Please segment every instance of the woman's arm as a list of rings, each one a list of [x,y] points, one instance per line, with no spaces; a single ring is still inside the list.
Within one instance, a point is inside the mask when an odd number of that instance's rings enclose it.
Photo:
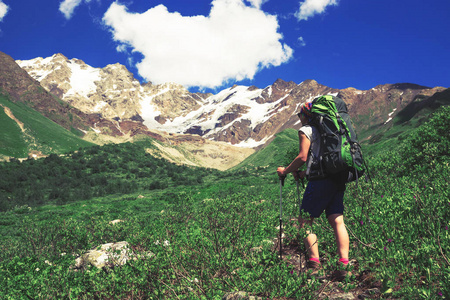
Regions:
[[[293,160],[289,166],[285,168],[280,166],[277,170],[278,175],[280,176],[284,176],[290,173],[297,171],[307,160],[311,144],[309,139],[307,138],[305,134],[299,131],[299,153],[297,157]]]

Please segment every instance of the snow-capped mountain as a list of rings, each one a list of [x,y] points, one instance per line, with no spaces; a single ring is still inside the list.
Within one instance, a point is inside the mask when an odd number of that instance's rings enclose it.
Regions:
[[[198,134],[212,140],[223,141],[246,147],[253,147],[261,145],[271,137],[266,135],[267,131],[261,130],[265,123],[276,115],[282,107],[285,107],[289,94],[297,85],[293,83],[286,83],[280,80],[275,84],[264,89],[259,89],[255,87],[235,86],[224,90],[215,95],[209,94],[191,93],[182,86],[172,83],[153,85],[149,83],[141,85],[125,67],[119,64],[109,65],[104,68],[94,68],[77,59],[69,59],[61,54],[56,54],[51,57],[45,58],[38,58],[26,61],[15,61],[47,90],[87,114],[98,113],[104,118],[111,119],[119,122],[126,121],[140,122],[149,129],[173,133],[183,133]]]
[[[175,134],[196,134],[215,141],[221,141],[242,147],[256,148],[262,146],[278,132],[288,127],[298,128],[300,124],[296,115],[299,105],[320,95],[327,94],[339,95],[349,106],[350,113],[359,127],[366,127],[378,124],[386,124],[403,108],[419,95],[428,97],[445,88],[431,88],[410,84],[393,84],[381,85],[366,91],[349,88],[342,90],[330,88],[320,84],[313,80],[307,80],[299,84],[278,79],[275,83],[262,89],[254,86],[235,86],[223,90],[216,94],[191,93],[182,86],[174,83],[155,85],[150,83],[142,84],[121,64],[109,65],[103,68],[94,68],[77,59],[69,59],[61,54],[56,54],[51,57],[16,62],[47,90],[86,114],[96,114],[103,119],[114,123],[118,130],[111,131],[111,126],[103,129],[101,124],[94,123],[94,129],[103,133],[113,135],[137,134],[145,130],[160,131]]]
[[[104,68],[94,68],[77,59],[68,59],[60,53],[48,58],[38,58],[26,61],[15,61],[45,88],[65,101],[86,113],[99,113],[104,117],[118,120],[139,119],[142,105],[156,103],[164,101],[162,95],[167,93],[172,96],[183,97],[189,92],[181,86],[173,84],[168,84],[157,86],[149,84],[141,85],[125,67],[119,64],[109,65]],[[157,104],[154,109],[159,109],[169,116],[178,111],[167,102],[163,110]],[[183,101],[187,104],[196,106],[198,98],[190,101]]]

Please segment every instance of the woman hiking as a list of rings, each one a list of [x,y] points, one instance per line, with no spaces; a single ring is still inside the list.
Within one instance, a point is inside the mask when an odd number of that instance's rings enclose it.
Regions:
[[[300,209],[302,213],[299,217],[299,226],[304,229],[307,224],[311,229],[314,219],[320,217],[324,210],[329,223],[333,229],[336,241],[339,257],[338,266],[345,268],[340,268],[332,274],[332,280],[342,281],[347,276],[351,276],[350,272],[346,271],[349,261],[349,237],[344,222],[343,214],[344,210],[343,199],[346,186],[345,185],[348,174],[340,173],[334,176],[309,181],[304,193]],[[277,172],[281,179],[291,172],[294,176],[295,180],[305,177],[307,171],[298,172],[299,168],[306,163],[308,167],[312,155],[318,157],[320,152],[320,135],[317,129],[313,126],[309,125],[311,118],[311,102],[307,102],[301,106],[299,116],[302,126],[299,130],[299,155],[286,167],[278,167]],[[312,271],[311,275],[316,275],[321,268],[317,235],[306,229],[306,236],[303,240],[309,256],[307,267]]]

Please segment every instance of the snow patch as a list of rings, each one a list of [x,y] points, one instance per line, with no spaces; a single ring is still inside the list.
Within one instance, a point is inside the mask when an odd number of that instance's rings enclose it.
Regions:
[[[390,117],[394,114],[397,109],[396,107],[394,110],[393,108],[393,111],[387,115]]]
[[[91,127],[91,128],[94,132],[99,134],[100,132],[101,134],[101,130],[96,129],[95,127]],[[96,126],[96,124],[93,125]]]
[[[235,145],[235,146],[243,148],[255,148],[264,144],[271,138],[273,137],[271,136],[265,138],[260,141],[257,141],[252,138],[250,138]]]
[[[156,96],[143,96],[140,101],[141,109],[141,114],[140,114],[144,121],[144,125],[148,127],[150,129],[158,129],[160,130],[164,127],[160,123],[155,120],[155,118],[162,114],[157,109],[152,103],[152,99]]]
[[[95,82],[100,80],[100,69],[94,68],[86,65],[85,69],[78,64],[72,61],[68,65],[71,71],[70,83],[71,89],[64,95],[66,96],[78,94],[87,98],[90,93],[95,92],[97,88]]]
[[[47,77],[50,74],[61,68],[61,66],[57,66],[56,68],[52,68],[53,66],[52,61],[52,57],[44,58],[46,59],[42,58],[39,57],[34,59],[22,61],[23,60],[17,60],[16,62],[21,68],[25,69],[29,68],[32,70],[28,71],[30,75],[30,76],[39,81],[41,81]],[[37,68],[35,67],[38,66]]]
[[[272,91],[272,86],[269,86],[268,89],[268,97],[270,98],[272,95],[273,89]]]
[[[102,102],[97,103],[95,107],[92,110],[92,112],[101,112],[102,108],[103,108],[108,105],[108,103],[104,101],[100,101]]]
[[[385,121],[383,125],[387,124],[389,122],[393,119],[392,116],[395,112],[397,109],[396,107],[392,112],[388,114],[389,118]]]

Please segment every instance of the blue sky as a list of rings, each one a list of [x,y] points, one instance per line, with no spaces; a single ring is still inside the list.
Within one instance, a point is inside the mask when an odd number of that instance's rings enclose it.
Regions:
[[[450,0],[406,1],[378,0],[203,0],[120,0],[0,0],[0,50],[19,61],[61,53],[70,59],[77,58],[94,67],[104,67],[109,64],[120,63],[126,66],[138,80],[159,83],[170,81],[182,84],[191,90],[216,91],[234,84],[251,85],[263,88],[271,84],[278,78],[299,83],[307,79],[314,79],[327,86],[341,89],[349,87],[366,90],[380,84],[408,82],[428,86],[450,86],[450,17]]]

